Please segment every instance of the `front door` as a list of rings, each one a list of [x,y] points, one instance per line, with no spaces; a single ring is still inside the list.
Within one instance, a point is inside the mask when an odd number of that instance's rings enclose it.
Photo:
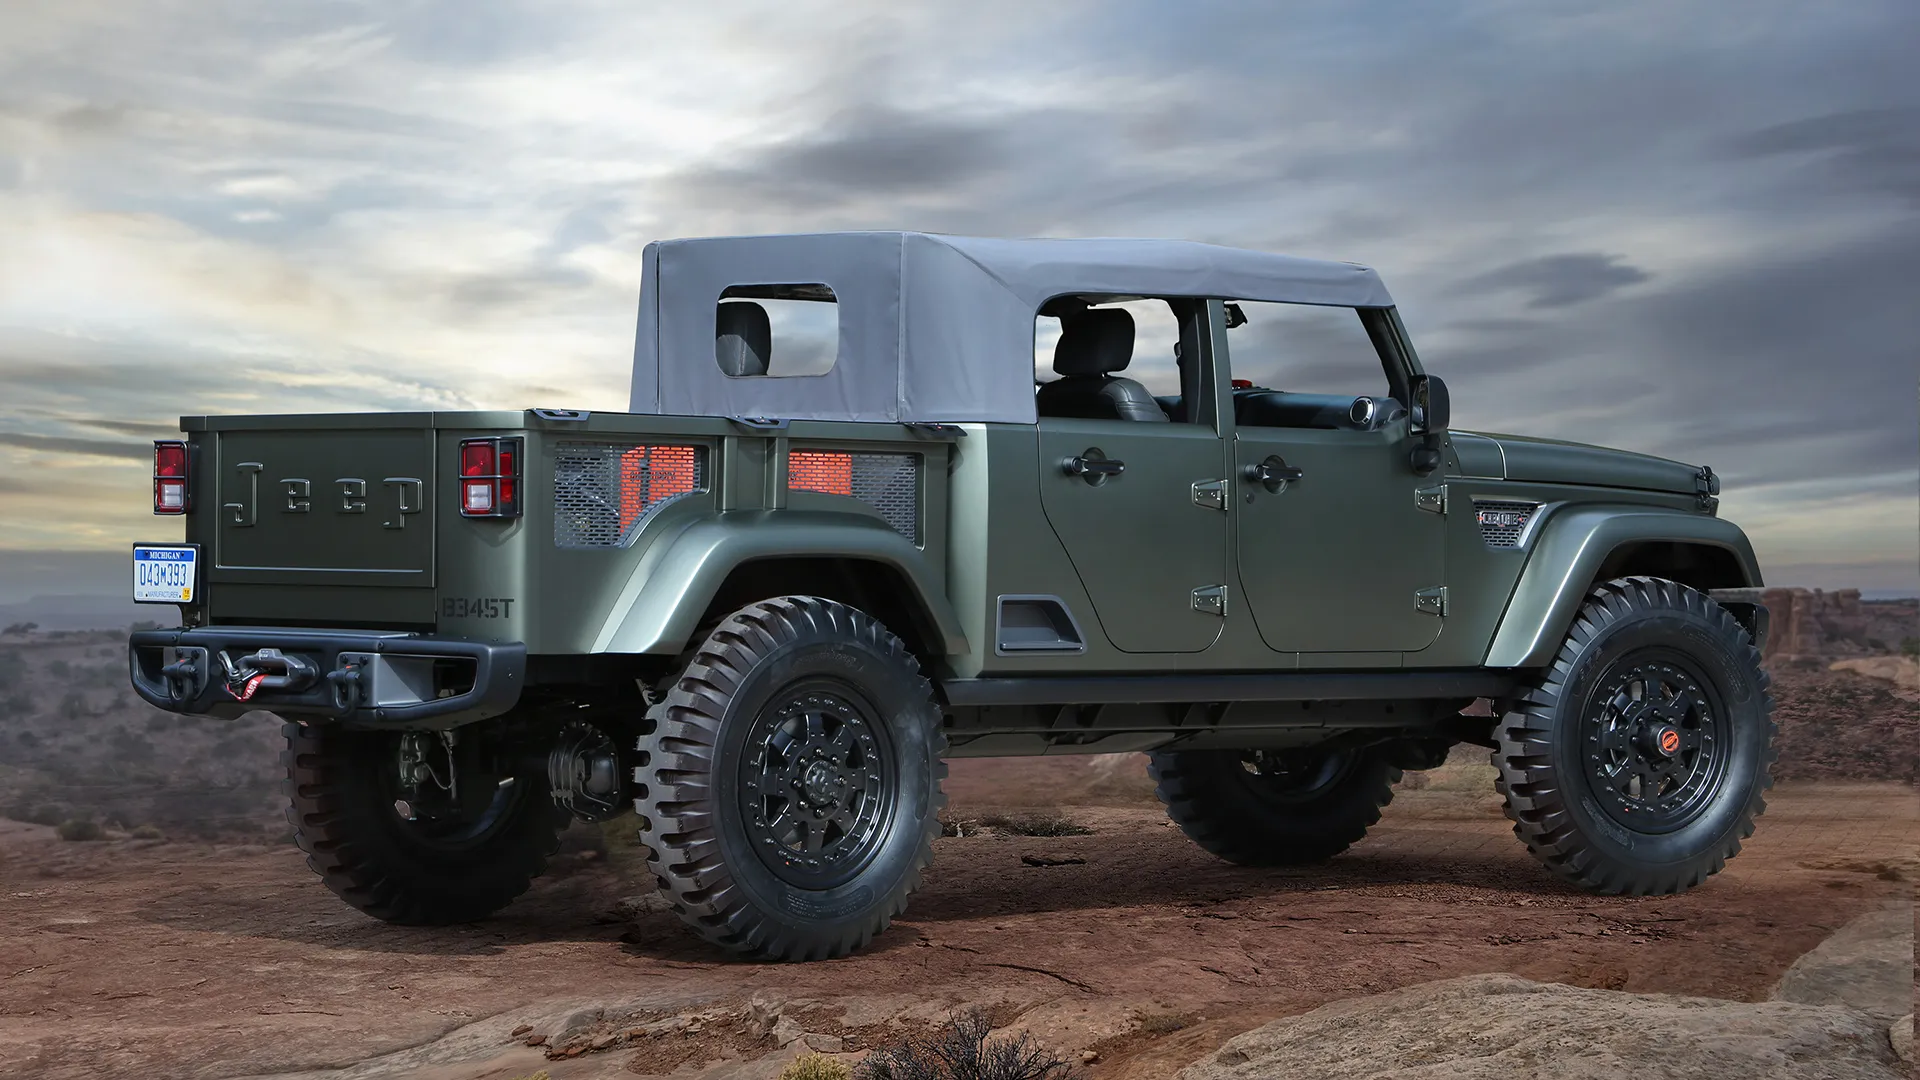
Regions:
[[[1256,385],[1234,390],[1235,424],[1233,498],[1238,538],[1237,572],[1260,636],[1276,652],[1307,654],[1397,653],[1421,650],[1435,642],[1443,626],[1445,521],[1438,474],[1423,478],[1413,471],[1407,413],[1394,393],[1408,374],[1386,311],[1277,304],[1246,304],[1245,319],[1229,332],[1233,375]]]
[[[1275,651],[1294,653],[1418,651],[1433,643],[1442,627],[1444,517],[1417,504],[1416,488],[1438,485],[1416,477],[1407,462],[1411,446],[1403,418],[1384,431],[1366,432],[1241,428],[1236,443],[1240,578],[1261,637]],[[1299,472],[1299,477],[1272,486],[1248,475],[1261,467]]]
[[[1216,601],[1227,582],[1229,516],[1204,485],[1222,480],[1224,456],[1219,434],[1199,424],[1053,418],[1042,418],[1038,425],[1042,501],[1049,522],[1069,554],[1108,640],[1119,650],[1140,653],[1200,652],[1217,640],[1224,621]]]

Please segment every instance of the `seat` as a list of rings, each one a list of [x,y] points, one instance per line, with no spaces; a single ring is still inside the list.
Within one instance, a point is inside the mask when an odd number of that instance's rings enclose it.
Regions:
[[[1145,387],[1136,381],[1113,374],[1126,369],[1132,357],[1135,329],[1132,314],[1121,308],[1086,309],[1062,317],[1062,333],[1054,352],[1053,369],[1061,378],[1039,386],[1036,397],[1037,413],[1042,416],[1158,422],[1168,422],[1168,416]]]
[[[765,376],[768,372],[771,347],[770,319],[765,308],[753,301],[722,301],[716,309],[716,360],[723,374],[733,377]]]

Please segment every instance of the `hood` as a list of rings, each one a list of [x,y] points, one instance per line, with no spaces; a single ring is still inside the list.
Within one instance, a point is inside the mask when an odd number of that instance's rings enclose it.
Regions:
[[[1648,455],[1556,440],[1519,436],[1458,431],[1448,433],[1463,474],[1517,481],[1572,484],[1693,494],[1703,492],[1702,477],[1712,475],[1701,467]]]

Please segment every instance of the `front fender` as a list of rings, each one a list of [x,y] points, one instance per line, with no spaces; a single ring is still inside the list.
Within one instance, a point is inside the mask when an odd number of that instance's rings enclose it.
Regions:
[[[949,655],[966,653],[968,645],[957,616],[921,550],[879,520],[860,515],[786,509],[774,511],[732,511],[694,523],[672,537],[664,537],[641,560],[594,640],[595,653],[678,653],[697,630],[699,621],[728,575],[741,564],[763,558],[824,557],[871,561],[899,572]]]
[[[1743,586],[1757,586],[1762,578],[1749,540],[1737,526],[1720,518],[1641,506],[1583,506],[1556,513],[1544,521],[1522,575],[1494,636],[1484,666],[1495,668],[1539,668],[1551,662],[1606,557],[1622,544],[1641,541],[1665,541],[1712,546],[1730,551],[1744,576]]]

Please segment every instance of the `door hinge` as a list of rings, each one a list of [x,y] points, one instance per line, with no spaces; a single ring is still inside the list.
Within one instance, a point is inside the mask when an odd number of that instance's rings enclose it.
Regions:
[[[1433,487],[1416,489],[1415,494],[1416,505],[1419,509],[1443,515],[1447,514],[1448,504],[1448,497],[1446,484]]]
[[[1198,506],[1222,510],[1226,510],[1226,484],[1224,480],[1212,480],[1210,481],[1196,481],[1191,486],[1193,502]]]
[[[1192,609],[1198,612],[1222,617],[1226,616],[1227,590],[1226,585],[1215,585],[1194,589],[1192,593]]]
[[[1417,590],[1414,607],[1418,611],[1444,617],[1448,612],[1448,591],[1445,586]]]

